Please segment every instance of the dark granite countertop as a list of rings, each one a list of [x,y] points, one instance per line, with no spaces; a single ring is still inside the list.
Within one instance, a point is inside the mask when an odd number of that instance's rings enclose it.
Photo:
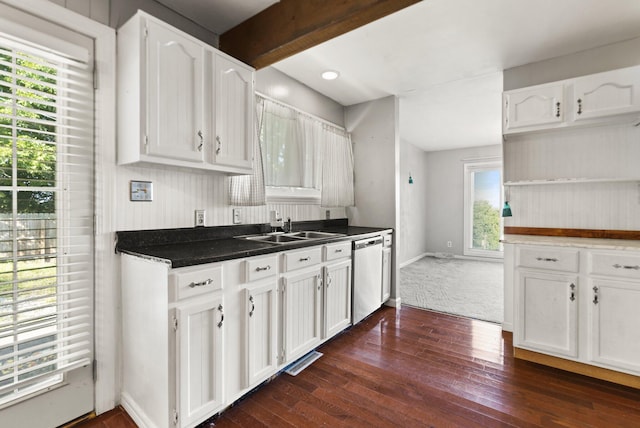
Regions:
[[[346,219],[293,223],[293,231],[309,230],[337,233],[344,235],[322,239],[304,240],[281,244],[276,244],[236,238],[238,236],[266,233],[271,230],[267,224],[151,230],[145,231],[127,231],[117,232],[116,251],[128,254],[155,259],[168,263],[174,268],[189,266],[273,253],[334,242],[364,238],[384,232],[391,232],[391,228],[384,228],[349,226]]]

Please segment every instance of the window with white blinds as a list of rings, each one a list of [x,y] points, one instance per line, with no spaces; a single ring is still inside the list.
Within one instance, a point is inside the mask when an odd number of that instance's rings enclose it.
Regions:
[[[87,57],[80,60],[36,48],[22,41],[0,35],[0,405],[63,380],[65,372],[92,363],[93,341],[93,81],[92,64],[88,64]]]

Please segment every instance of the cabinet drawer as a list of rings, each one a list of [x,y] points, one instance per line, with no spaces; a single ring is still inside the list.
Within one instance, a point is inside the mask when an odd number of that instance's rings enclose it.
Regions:
[[[590,273],[592,274],[619,277],[625,278],[640,279],[640,254],[636,253],[630,254],[619,252],[604,253],[592,252],[589,257],[590,261]]]
[[[286,272],[313,265],[321,262],[321,247],[314,247],[312,248],[283,254],[283,271]]]
[[[538,268],[548,270],[553,270],[569,272],[578,272],[579,268],[579,251],[575,249],[562,249],[546,246],[538,247],[519,247],[517,254],[517,265],[521,267]]]
[[[222,266],[218,265],[210,268],[204,268],[200,267],[196,269],[192,268],[178,269],[171,274],[171,283],[175,290],[175,294],[178,300],[222,289]]]
[[[340,242],[333,244],[329,244],[324,246],[324,260],[327,261],[343,258],[351,256],[351,251],[352,243],[350,240],[345,242]]]
[[[249,259],[244,262],[246,270],[245,273],[245,281],[250,282],[276,275],[277,273],[277,256],[273,254],[273,256]]]

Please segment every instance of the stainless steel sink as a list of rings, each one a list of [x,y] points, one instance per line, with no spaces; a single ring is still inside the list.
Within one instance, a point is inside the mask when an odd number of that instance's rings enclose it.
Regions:
[[[298,232],[293,232],[288,235],[293,236],[300,237],[306,239],[318,239],[334,237],[339,236],[344,236],[343,234],[335,233],[324,232],[314,231],[302,231]]]
[[[344,234],[336,233],[313,231],[300,231],[284,234],[269,234],[251,235],[237,236],[238,239],[244,239],[277,244],[293,243],[308,240],[314,240],[331,238],[332,237],[345,236]]]
[[[242,236],[241,238],[263,242],[278,243],[302,242],[305,238],[298,237],[287,235],[255,235],[253,236]]]

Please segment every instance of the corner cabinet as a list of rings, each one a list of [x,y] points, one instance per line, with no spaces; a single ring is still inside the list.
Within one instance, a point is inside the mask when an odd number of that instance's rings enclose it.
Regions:
[[[579,126],[622,120],[628,116],[640,112],[640,65],[556,82],[507,91],[503,92],[503,135]],[[637,114],[631,118],[637,123]]]
[[[117,43],[118,97],[118,164],[127,164],[143,162],[243,174],[251,173],[253,157],[255,104],[254,97],[254,69],[143,12],[139,11],[118,30]]]
[[[517,245],[515,247],[514,286],[514,345],[517,357],[640,388],[640,314],[640,248],[636,251],[557,247],[550,245]],[[573,363],[557,361],[553,358],[569,360]]]

